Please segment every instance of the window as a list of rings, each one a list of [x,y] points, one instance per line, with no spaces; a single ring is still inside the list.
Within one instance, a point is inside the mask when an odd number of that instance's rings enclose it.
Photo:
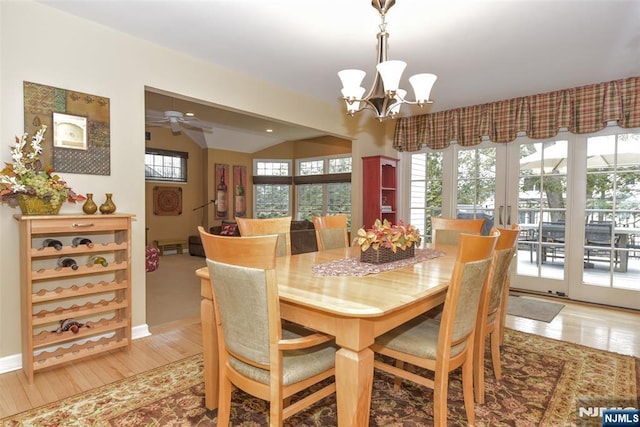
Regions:
[[[154,181],[187,182],[187,165],[188,153],[184,152],[172,151],[156,149],[147,149],[145,153],[145,180]]]
[[[351,180],[352,160],[351,156],[342,156],[340,157],[329,157],[297,160],[297,174],[295,179],[296,187],[296,210],[298,219],[311,219],[312,215],[348,214],[348,225],[350,224],[351,208]]]
[[[291,161],[275,160],[254,160],[254,218],[270,218],[291,216]]]
[[[422,231],[423,237],[427,243],[431,241],[431,227],[429,219],[432,216],[441,216],[443,203],[443,151],[429,151],[411,155],[411,175],[410,198],[410,223]]]

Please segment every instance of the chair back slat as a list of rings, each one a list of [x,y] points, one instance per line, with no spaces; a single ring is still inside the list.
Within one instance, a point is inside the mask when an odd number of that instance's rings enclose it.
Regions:
[[[318,250],[325,250],[348,247],[349,246],[349,242],[347,226],[347,215],[340,215],[318,216],[313,216],[312,219],[313,224],[316,231],[316,235]]]
[[[431,223],[432,237],[432,242],[438,242],[438,237],[437,235],[439,230],[460,230],[458,231],[477,234],[481,234],[483,226],[485,222],[485,218],[471,219],[449,218],[438,217],[432,216],[430,219]]]
[[[279,236],[277,244],[276,256],[280,256],[291,255],[291,241],[290,237],[291,233],[291,216],[286,217],[255,219],[242,218],[238,217],[235,218],[238,225],[241,236],[260,236],[276,234]]]

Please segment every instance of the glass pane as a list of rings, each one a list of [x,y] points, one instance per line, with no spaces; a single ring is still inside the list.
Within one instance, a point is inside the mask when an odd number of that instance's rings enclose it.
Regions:
[[[476,148],[478,149],[462,150],[458,152],[457,187],[457,218],[485,218],[486,222],[482,231],[486,235],[494,225],[494,220],[493,216],[495,205],[496,181],[496,148]]]
[[[640,153],[640,134],[620,134],[587,138],[586,215],[584,225],[585,229],[583,282],[588,285],[627,289],[640,290],[640,260],[638,256],[640,229]]]
[[[309,184],[307,185],[297,185],[298,219],[306,219],[311,220],[311,215],[322,215],[323,211],[323,184]]]
[[[411,178],[409,222],[420,231],[424,242],[431,242],[430,216],[440,216],[442,211],[442,177],[443,152],[429,152],[427,153],[416,153],[411,156]]]
[[[329,169],[328,173],[345,173],[352,172],[352,157],[343,157],[341,158],[333,158],[329,159]]]
[[[302,161],[298,164],[300,169],[298,173],[300,175],[320,175],[324,173],[324,160],[313,160],[311,161]]]
[[[517,272],[521,275],[562,280],[564,279],[566,218],[567,158],[568,148],[567,141],[560,140],[541,143],[525,143],[520,145],[519,194],[518,205],[518,223],[521,228],[518,247],[519,251]]]
[[[256,193],[256,210],[258,218],[284,217],[289,215],[290,195],[290,186],[286,185],[256,185],[254,186]]]

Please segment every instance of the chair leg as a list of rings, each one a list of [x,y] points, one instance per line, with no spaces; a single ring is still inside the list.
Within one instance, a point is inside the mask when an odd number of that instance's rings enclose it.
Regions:
[[[447,408],[448,386],[449,372],[436,372],[434,379],[434,396],[433,411],[434,427],[447,427]]]
[[[402,383],[402,378],[395,375],[394,380],[394,391],[399,391]],[[404,362],[400,360],[396,360],[396,364],[395,364],[397,368],[402,369],[404,368]]]
[[[477,341],[474,345],[474,350],[475,354],[473,360],[473,389],[475,393],[475,399],[479,404],[483,404],[485,391],[484,382],[484,373],[485,357],[484,352],[486,344],[486,335],[484,338]],[[480,328],[480,333],[485,328]]]
[[[284,402],[283,399],[273,399],[269,402],[270,404],[270,420],[269,425],[274,427],[283,425],[283,406]]]
[[[500,352],[500,337],[497,332],[499,331],[494,330],[490,335],[492,364],[494,373],[497,380],[500,380],[502,377],[501,367]]]
[[[230,420],[231,400],[232,396],[231,396],[233,388],[232,384],[229,380],[224,374],[225,373],[220,372],[219,391],[219,396],[217,418],[217,425],[220,426],[225,427],[229,425]]]
[[[473,378],[473,352],[469,351],[468,350],[465,362],[462,367],[462,383],[464,402],[468,423],[468,425],[475,426],[475,412]],[[446,394],[445,396],[445,403],[446,401]]]

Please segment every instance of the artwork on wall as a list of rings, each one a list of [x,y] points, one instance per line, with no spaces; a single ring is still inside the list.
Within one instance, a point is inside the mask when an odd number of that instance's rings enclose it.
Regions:
[[[176,187],[155,186],[153,189],[153,207],[154,215],[163,216],[177,216],[182,214],[182,188]]]
[[[97,175],[110,175],[110,103],[109,98],[24,81],[23,86],[25,131],[33,135],[43,124],[47,125],[41,158],[44,164],[52,166],[55,172],[61,172]]]
[[[246,217],[247,213],[246,193],[245,188],[247,176],[246,175],[247,171],[245,166],[233,165],[234,187],[234,217]]]
[[[215,219],[221,219],[228,218],[229,212],[229,202],[228,187],[227,183],[229,182],[229,164],[215,164],[215,185],[216,191],[215,214]]]

